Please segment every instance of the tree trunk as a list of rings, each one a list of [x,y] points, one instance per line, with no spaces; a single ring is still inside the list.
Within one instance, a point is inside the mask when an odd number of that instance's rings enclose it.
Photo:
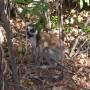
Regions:
[[[14,90],[20,90],[19,87],[19,80],[17,72],[17,68],[16,61],[14,55],[13,49],[12,36],[12,32],[10,26],[9,20],[8,13],[6,12],[8,8],[9,7],[5,5],[7,5],[8,2],[9,4],[8,0],[7,1],[5,0],[0,0],[0,22],[4,29],[5,29],[6,33],[7,40],[7,44],[9,52],[10,60],[9,58],[10,65],[12,72],[13,79],[15,83],[16,87],[16,89]]]

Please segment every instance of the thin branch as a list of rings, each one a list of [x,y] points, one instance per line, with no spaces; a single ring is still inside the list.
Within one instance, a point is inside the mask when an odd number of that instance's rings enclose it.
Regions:
[[[70,53],[70,57],[72,57],[73,56],[75,52],[74,52],[78,43],[80,36],[78,36],[72,48]]]

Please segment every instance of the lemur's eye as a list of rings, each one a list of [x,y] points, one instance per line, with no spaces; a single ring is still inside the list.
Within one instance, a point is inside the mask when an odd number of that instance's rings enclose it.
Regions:
[[[35,30],[33,29],[30,30],[31,33],[35,33]]]

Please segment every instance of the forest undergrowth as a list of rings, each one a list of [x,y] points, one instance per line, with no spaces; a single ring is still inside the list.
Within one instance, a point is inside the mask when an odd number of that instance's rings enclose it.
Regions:
[[[60,52],[59,55],[61,58],[60,60],[56,60],[54,61],[49,59],[46,53],[48,53],[46,51],[44,52],[39,51],[35,54],[39,55],[39,56],[36,62],[33,62],[32,59],[32,52],[31,45],[29,40],[26,36],[26,27],[25,23],[22,19],[18,18],[10,20],[10,22],[13,34],[13,40],[12,38],[13,44],[13,51],[15,55],[19,78],[20,82],[20,86],[22,89],[23,90],[90,90],[90,36],[89,38],[90,32],[90,28],[88,25],[87,28],[83,28],[84,25],[87,24],[87,19],[89,18],[89,14],[88,11],[83,11],[77,14],[75,10],[71,10],[70,15],[72,16],[64,15],[64,40],[60,39],[59,36],[58,30],[53,30],[48,33],[49,32],[40,32],[40,35],[41,37],[39,41],[39,47],[44,48],[48,47],[47,46],[51,49],[48,50],[55,49],[57,54],[55,58],[57,58],[58,57],[58,52]],[[3,49],[2,49],[4,57],[3,58],[5,59],[3,63],[4,63],[5,83],[8,89],[6,90],[14,90],[12,89],[14,85],[13,83],[12,85],[13,80],[12,79],[12,74],[10,70],[8,59],[8,54],[6,42],[6,37],[2,38],[5,39],[3,45]],[[5,37],[5,34],[2,28],[0,28],[0,33],[4,34]],[[43,58],[42,60],[42,56],[46,56]],[[77,23],[77,21],[79,22],[81,23]],[[69,21],[70,19],[70,23]]]

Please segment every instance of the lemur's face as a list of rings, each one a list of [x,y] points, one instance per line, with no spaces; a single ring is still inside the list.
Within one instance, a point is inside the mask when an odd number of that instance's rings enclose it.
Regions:
[[[28,37],[32,37],[35,36],[36,32],[34,26],[32,25],[28,25],[27,28],[27,33]]]
[[[29,25],[27,28],[29,32],[34,33],[35,32],[34,27]]]
[[[36,48],[36,43],[37,45],[36,40],[36,31],[34,27],[34,25],[30,24],[27,26],[27,34],[28,38],[30,41],[32,48]]]

